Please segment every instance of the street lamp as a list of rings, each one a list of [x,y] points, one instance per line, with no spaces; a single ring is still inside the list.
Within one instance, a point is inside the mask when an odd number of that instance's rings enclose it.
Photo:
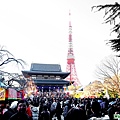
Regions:
[[[60,90],[58,86],[58,88],[58,93]]]
[[[43,86],[42,88],[42,94],[43,92]]]
[[[49,87],[49,93],[51,88],[52,87]]]
[[[54,86],[54,90],[55,92],[55,88]]]

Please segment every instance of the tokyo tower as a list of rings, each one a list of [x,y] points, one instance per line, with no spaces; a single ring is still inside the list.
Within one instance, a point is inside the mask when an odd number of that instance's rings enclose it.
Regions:
[[[72,27],[70,19],[69,22],[69,44],[68,49],[67,60],[67,64],[66,71],[71,73],[70,74],[66,79],[67,80],[71,82],[71,83],[74,82],[73,85],[76,86],[81,86],[81,84],[78,78],[75,65],[75,61],[73,49],[72,36]],[[70,10],[69,12],[69,18],[71,15]]]

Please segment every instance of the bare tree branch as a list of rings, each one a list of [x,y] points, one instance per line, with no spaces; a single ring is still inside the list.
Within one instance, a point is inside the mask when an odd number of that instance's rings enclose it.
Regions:
[[[115,91],[115,90],[119,92],[120,92],[120,79],[119,74],[120,76],[120,71],[119,67],[120,69],[120,64],[119,64],[120,62],[117,57],[110,57],[108,58],[102,62],[102,65],[98,66],[96,71],[96,75],[97,75],[99,79],[103,80],[106,85],[107,83],[107,88],[113,91]]]
[[[20,65],[23,69],[25,64],[26,66],[26,62],[21,59],[16,59],[8,50],[4,49],[3,45],[1,48],[0,46],[0,67],[4,65],[7,65],[12,62],[18,63],[16,64],[19,65]],[[19,75],[17,74],[15,74],[7,72],[0,70],[0,73],[2,73],[4,77],[4,74],[6,74],[8,78],[8,79],[3,81],[4,83],[5,84],[11,86],[11,87],[14,86],[13,83],[13,81],[20,80],[19,78],[18,80]]]

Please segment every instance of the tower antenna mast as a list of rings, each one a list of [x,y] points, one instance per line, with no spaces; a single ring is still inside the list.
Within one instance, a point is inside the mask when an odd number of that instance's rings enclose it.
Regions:
[[[71,19],[70,21],[71,17],[71,13],[69,9],[69,40],[68,44],[69,42],[68,49],[67,60],[67,64],[66,71],[69,72],[70,72],[70,74],[66,79],[72,83],[73,81],[74,83],[73,82],[74,86],[80,86],[81,84],[78,78],[75,65],[75,59],[73,50],[72,35],[72,30]]]

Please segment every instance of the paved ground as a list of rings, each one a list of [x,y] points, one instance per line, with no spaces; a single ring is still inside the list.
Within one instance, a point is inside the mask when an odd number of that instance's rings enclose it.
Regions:
[[[58,120],[57,117],[55,117],[51,120]],[[60,120],[64,120],[64,118],[65,117],[61,116],[62,119]]]

